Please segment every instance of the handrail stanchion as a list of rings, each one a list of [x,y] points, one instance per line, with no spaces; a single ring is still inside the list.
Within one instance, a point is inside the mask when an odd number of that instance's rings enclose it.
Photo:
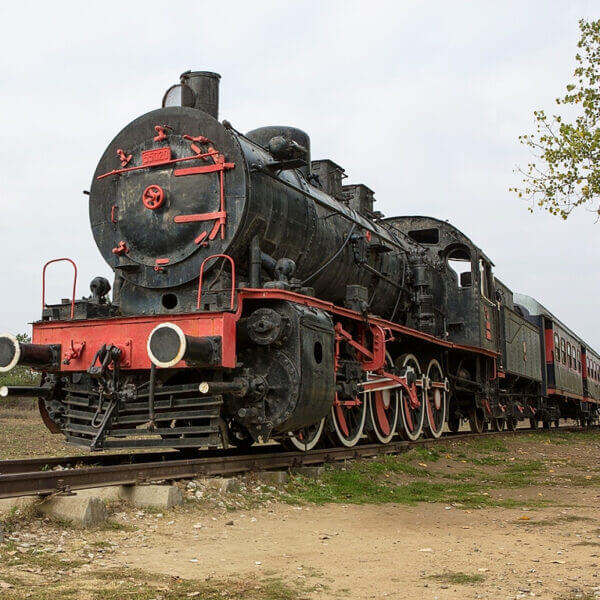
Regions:
[[[197,301],[197,310],[199,310],[201,305],[202,287],[205,264],[210,260],[218,258],[223,258],[229,260],[231,267],[231,274],[232,280],[231,285],[231,289],[230,310],[234,311],[235,301],[235,264],[233,260],[229,255],[223,254],[214,254],[205,258],[200,267]]]
[[[77,279],[78,272],[76,264],[72,259],[64,257],[66,258],[59,258],[51,260],[45,263],[43,270],[42,295],[42,313],[46,306],[45,300],[46,290],[46,271],[48,266],[53,263],[62,262],[69,262],[73,266],[74,272],[73,285],[72,292],[71,309],[70,318],[72,321],[74,317],[75,299]]]

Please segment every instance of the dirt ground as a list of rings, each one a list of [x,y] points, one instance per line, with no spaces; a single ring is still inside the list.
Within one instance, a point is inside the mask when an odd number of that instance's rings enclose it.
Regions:
[[[448,442],[438,451],[419,451],[400,458],[358,463],[326,472],[321,482],[297,477],[282,489],[245,480],[239,493],[217,495],[195,482],[182,482],[186,497],[185,506],[162,513],[136,509],[123,504],[111,506],[111,522],[102,529],[84,531],[38,518],[25,509],[5,515],[6,539],[0,547],[0,598],[53,598],[173,600],[177,598],[248,598],[258,600],[409,598],[451,599],[498,598],[600,599],[600,433],[550,435],[546,433],[507,438],[499,442]]]
[[[519,510],[486,509],[473,512],[454,509],[438,504],[423,504],[416,507],[389,505],[294,507],[280,505],[233,516],[234,525],[226,526],[231,514],[213,521],[209,514],[201,516],[202,530],[193,529],[197,517],[181,517],[169,526],[162,519],[149,536],[133,537],[122,544],[120,552],[106,559],[112,567],[125,563],[134,567],[184,578],[246,576],[264,571],[292,580],[302,576],[327,587],[314,597],[327,598],[446,598],[507,598],[530,596],[556,598],[600,586],[598,576],[600,557],[599,494],[593,493],[571,498],[567,501],[597,506],[583,509],[551,509],[531,517],[534,521],[526,524],[519,520],[525,513]],[[452,585],[452,576],[444,580],[445,573],[463,573],[482,576],[483,581],[468,585]],[[574,514],[591,520],[567,522],[561,519]],[[535,521],[548,521],[547,525],[535,525]],[[427,578],[440,576],[441,581]]]

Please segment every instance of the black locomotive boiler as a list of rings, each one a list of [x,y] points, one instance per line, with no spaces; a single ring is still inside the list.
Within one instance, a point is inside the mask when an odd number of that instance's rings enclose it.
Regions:
[[[529,419],[533,427],[572,417],[588,424],[598,417],[600,357],[538,302],[520,299],[493,276],[491,259],[451,224],[427,217],[385,217],[374,209],[374,194],[365,184],[342,185],[344,170],[331,160],[312,160],[309,135],[291,126],[267,126],[242,134],[227,121],[217,121],[219,74],[188,71],[165,95],[162,107],[131,122],[110,142],[95,171],[89,195],[90,222],[97,246],[114,273],[113,285],[100,276],[92,280],[90,297],[72,299],[44,306],[41,320],[34,323],[32,344],[21,343],[9,334],[0,337],[0,372],[25,364],[42,373],[39,387],[1,387],[0,395],[37,396],[42,419],[53,432],[62,432],[69,442],[91,448],[245,446],[272,438],[304,451],[324,442],[352,446],[365,438],[387,444],[396,434],[413,441],[423,434],[439,438],[445,425],[456,432],[462,419],[468,419],[472,430],[515,428],[520,419]]]

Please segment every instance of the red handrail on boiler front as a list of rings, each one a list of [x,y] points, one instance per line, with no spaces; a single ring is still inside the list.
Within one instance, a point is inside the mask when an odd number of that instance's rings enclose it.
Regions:
[[[197,310],[199,310],[201,305],[202,287],[205,264],[210,260],[218,258],[223,258],[229,260],[231,267],[231,278],[232,276],[231,291],[230,310],[234,311],[235,299],[235,264],[233,260],[229,255],[223,254],[215,254],[207,257],[202,263],[200,269],[197,302]]]
[[[48,261],[44,266],[43,269],[42,296],[42,312],[46,306],[45,300],[46,286],[46,271],[48,266],[53,263],[60,262],[69,262],[73,266],[74,272],[73,286],[72,291],[71,310],[70,317],[72,321],[74,317],[75,299],[77,279],[78,272],[76,264],[72,259],[68,258],[59,258]]]

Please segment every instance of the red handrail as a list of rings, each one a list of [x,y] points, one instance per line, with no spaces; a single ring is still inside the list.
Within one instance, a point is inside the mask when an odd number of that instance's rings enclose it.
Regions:
[[[229,260],[231,267],[231,276],[232,278],[231,289],[230,310],[234,311],[235,301],[235,264],[233,260],[229,255],[223,254],[213,254],[215,255],[208,256],[202,263],[200,268],[197,301],[197,310],[199,310],[201,305],[202,287],[205,264],[210,260],[217,258],[223,258]]]
[[[72,259],[68,258],[58,258],[46,262],[43,268],[42,296],[42,312],[46,306],[45,300],[46,286],[46,271],[48,266],[53,263],[60,262],[69,262],[73,266],[74,270],[74,275],[72,293],[71,308],[71,312],[70,317],[72,321],[74,317],[75,299],[77,278],[78,272],[77,267],[75,263]]]

